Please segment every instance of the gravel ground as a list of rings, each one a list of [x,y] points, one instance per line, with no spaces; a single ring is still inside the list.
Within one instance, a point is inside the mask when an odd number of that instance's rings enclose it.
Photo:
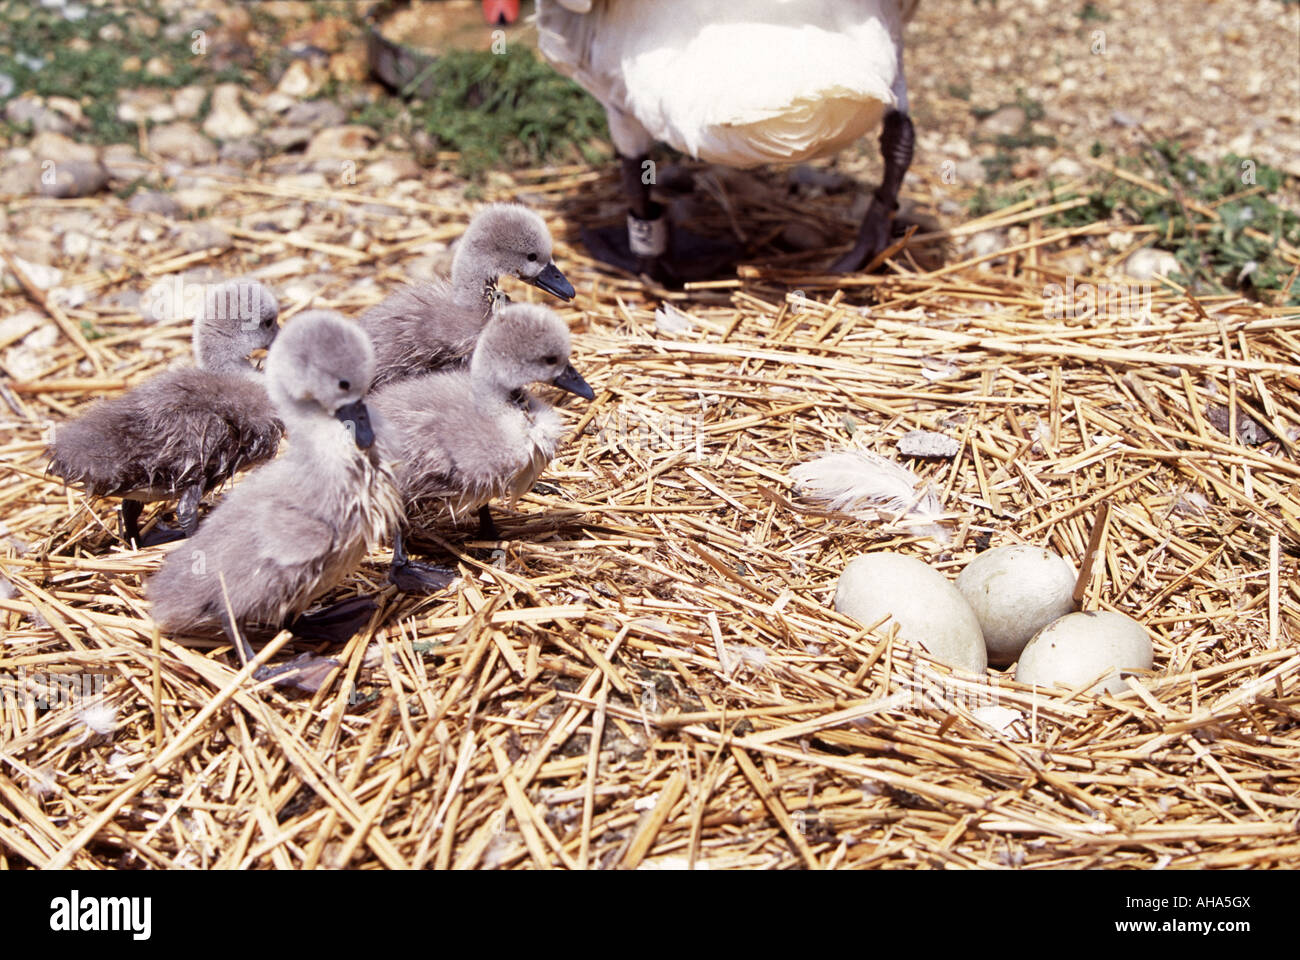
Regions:
[[[992,111],[1023,98],[1044,108],[1033,130],[1056,138],[1057,148],[1040,147],[1036,155],[1043,166],[1056,154],[1083,158],[1095,140],[1120,152],[1129,152],[1146,138],[1177,140],[1204,160],[1216,160],[1230,151],[1300,176],[1300,5],[1268,0],[1133,0],[1091,4],[1045,0],[994,3],[965,0],[961,2],[923,2],[907,34],[907,68],[919,138],[918,165],[964,159],[964,145],[981,133],[971,110]]]

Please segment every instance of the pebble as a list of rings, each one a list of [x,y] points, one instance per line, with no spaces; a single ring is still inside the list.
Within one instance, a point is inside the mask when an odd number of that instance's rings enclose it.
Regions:
[[[183,211],[191,213],[214,209],[226,196],[225,192],[211,187],[187,187],[175,191],[174,198]]]
[[[307,146],[312,141],[312,132],[310,128],[299,126],[276,126],[265,130],[264,139],[278,153],[292,152]]]
[[[896,442],[900,455],[910,457],[951,459],[962,449],[959,442],[943,434],[930,431],[914,430],[906,433]]]
[[[977,158],[969,158],[958,162],[954,165],[953,172],[957,182],[961,184],[981,184],[987,181],[987,171],[983,163]]]
[[[48,321],[40,314],[31,310],[22,310],[12,315],[0,319],[0,343],[10,343],[21,340],[38,327]]]
[[[229,249],[232,244],[232,240],[229,234],[214,224],[207,222],[201,222],[192,224],[181,229],[176,239],[178,245],[187,253],[191,253],[214,248],[221,250]]]
[[[75,161],[86,163],[97,163],[99,151],[95,146],[75,142],[63,134],[51,131],[45,131],[33,137],[28,146],[33,156],[41,160],[48,159],[60,163]]]
[[[44,196],[59,198],[88,197],[98,192],[107,184],[109,177],[108,171],[97,161],[68,160],[61,162],[57,162],[41,173],[39,191]]]
[[[1022,108],[1012,105],[999,108],[981,120],[979,126],[981,133],[987,136],[995,137],[1001,135],[1009,136],[1020,132],[1024,127],[1027,121],[1026,113]]]
[[[70,287],[61,287],[55,288],[49,292],[49,299],[57,305],[65,309],[76,309],[85,304],[89,299],[89,294],[82,285]]]
[[[48,108],[55,111],[65,117],[74,127],[84,127],[88,124],[81,105],[77,100],[67,97],[52,95],[46,98],[45,103]]]
[[[109,229],[106,242],[111,245],[121,248],[126,247],[135,243],[139,234],[139,227],[143,225],[152,227],[154,224],[142,224],[137,219],[125,218]]]
[[[369,60],[364,43],[355,43],[348,48],[332,55],[329,62],[329,75],[339,83],[360,85],[369,78],[370,71]]]
[[[222,145],[220,152],[220,160],[224,163],[228,163],[241,168],[251,167],[261,159],[262,153],[261,149],[255,140],[243,140],[231,141]]]
[[[335,158],[356,158],[365,153],[377,135],[371,128],[357,125],[346,125],[325,128],[313,136],[306,150],[306,156],[312,159]]]
[[[365,176],[372,183],[382,186],[390,186],[400,181],[420,178],[423,169],[410,155],[396,155],[365,165]]]
[[[1146,280],[1156,276],[1168,276],[1181,270],[1177,260],[1170,252],[1147,247],[1136,251],[1126,259],[1123,269],[1126,274],[1136,279]]]
[[[263,98],[261,106],[263,110],[270,114],[276,114],[283,113],[295,105],[298,101],[291,97],[279,93],[275,91],[272,91]]]
[[[176,160],[188,165],[212,163],[219,157],[217,147],[190,124],[186,122],[175,122],[155,128],[148,133],[151,150],[163,158]]]
[[[127,144],[115,144],[104,147],[100,160],[112,179],[117,180],[133,181],[148,172],[149,164],[137,154],[134,148]]]
[[[59,285],[63,277],[63,271],[57,268],[16,254],[14,260],[17,266],[34,286],[43,290],[49,290]],[[31,256],[37,255],[29,243],[22,244],[23,252]],[[6,269],[5,276],[12,279],[12,275]],[[44,251],[46,256],[50,257],[52,251]]]
[[[50,352],[59,339],[59,331],[53,322],[43,324],[16,344],[5,351],[3,364],[16,381],[33,381],[50,366]]]
[[[1005,246],[1005,239],[999,231],[982,231],[973,235],[967,242],[967,249],[971,257],[985,257],[997,252]]]
[[[972,155],[972,151],[969,144],[966,140],[959,138],[954,138],[945,142],[939,150],[944,156],[956,160],[962,160],[969,159]]]
[[[71,121],[57,111],[50,108],[43,103],[40,98],[33,96],[20,96],[9,101],[5,107],[4,116],[9,123],[18,126],[29,125],[37,133],[49,131],[60,133],[72,133],[74,126]]]
[[[1086,169],[1082,164],[1070,157],[1062,156],[1052,161],[1047,167],[1046,172],[1048,176],[1066,179],[1074,179],[1082,177],[1086,174]]]
[[[218,85],[212,92],[211,112],[203,125],[203,131],[215,139],[226,141],[244,139],[258,132],[258,125],[244,109],[240,100],[241,86],[228,83]]]
[[[207,96],[207,90],[203,87],[194,85],[181,88],[175,92],[172,98],[171,105],[176,117],[183,119],[192,119],[198,115]]]
[[[138,214],[151,214],[169,217],[174,217],[179,214],[180,208],[171,195],[160,191],[148,190],[142,190],[133,194],[127,204],[129,210]]]
[[[285,71],[276,87],[276,92],[286,96],[302,99],[314,96],[320,89],[326,78],[325,70],[315,70],[304,60],[298,59],[293,61]]]
[[[172,104],[172,99],[164,89],[146,88],[119,91],[119,103],[117,109],[117,118],[123,122],[136,123],[148,121],[154,123],[167,123],[176,119],[177,113]]]
[[[332,100],[312,100],[293,104],[285,114],[284,121],[287,125],[306,127],[314,131],[327,127],[335,127],[343,125],[346,119],[346,111]]]

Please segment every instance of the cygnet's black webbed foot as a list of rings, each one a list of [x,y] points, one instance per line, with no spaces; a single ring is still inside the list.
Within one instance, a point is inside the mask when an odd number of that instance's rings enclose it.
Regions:
[[[300,654],[288,663],[275,667],[263,666],[253,671],[252,677],[258,681],[272,681],[276,687],[286,687],[312,693],[320,689],[331,671],[339,668],[340,663],[332,658],[323,658],[308,654]],[[242,664],[247,665],[253,660],[254,654],[243,632],[234,625],[227,614],[222,612],[220,618],[223,628],[234,646]]]
[[[428,595],[445,589],[459,576],[455,570],[414,561],[408,557],[405,550],[403,533],[399,531],[394,538],[393,557],[388,576],[389,581],[395,585],[400,592],[415,595]]]
[[[199,522],[199,514],[198,510],[203,491],[202,486],[198,484],[194,484],[182,490],[176,510],[177,521],[183,530],[182,536],[193,537],[197,531]]]
[[[390,567],[388,578],[400,592],[415,595],[426,595],[439,592],[447,588],[459,575],[455,570],[407,559],[401,563],[394,562]]]
[[[302,639],[335,643],[344,643],[368,623],[378,605],[372,598],[359,596],[344,600],[311,614],[301,614],[285,624],[285,629]]]
[[[185,539],[190,535],[185,529],[158,522],[146,534],[138,535],[136,541],[140,547],[150,547]]]
[[[851,250],[832,264],[829,270],[841,273],[861,271],[891,244],[894,225],[894,216],[898,208],[898,196],[903,180],[912,160],[915,136],[912,122],[906,114],[893,109],[886,116],[882,125],[880,144],[884,165],[884,173],[859,230],[858,238]]]
[[[744,253],[739,246],[730,242],[702,236],[680,227],[668,227],[666,223],[662,227],[670,233],[665,251],[656,255],[639,255],[633,252],[629,238],[629,227],[619,226],[595,229],[585,228],[581,231],[582,240],[593,258],[633,274],[644,274],[668,287],[679,287],[686,282],[713,279],[731,272]]]
[[[141,543],[139,520],[144,506],[140,501],[125,499],[120,502],[119,511],[121,526],[121,538],[129,549],[138,549]]]
[[[270,680],[278,687],[295,689],[307,693],[316,693],[325,682],[331,672],[340,668],[340,664],[337,660],[308,654],[300,654],[288,663],[275,667],[262,667],[252,673],[255,680],[262,681]]]

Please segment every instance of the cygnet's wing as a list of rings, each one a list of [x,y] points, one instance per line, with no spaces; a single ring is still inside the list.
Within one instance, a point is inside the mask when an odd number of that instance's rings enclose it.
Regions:
[[[119,495],[142,491],[175,491],[198,482],[206,489],[228,478],[238,467],[270,458],[277,448],[283,430],[261,385],[249,378],[185,368],[164,373],[124,395],[100,401],[78,419],[56,427],[49,470],[70,483],[84,483],[94,496]]]
[[[526,442],[526,424],[522,409],[485,402],[472,396],[469,375],[463,370],[419,377],[390,384],[372,396],[368,403],[379,409],[391,432],[386,444],[398,466],[398,475],[404,500],[416,510],[442,500],[454,514],[512,492],[514,478],[532,462],[532,449]]]
[[[431,372],[459,361],[471,354],[475,342],[487,319],[488,312],[482,305],[466,306],[457,303],[449,284],[445,280],[409,285],[400,289],[379,304],[364,312],[358,321],[370,337],[376,352],[376,375],[373,386]]]

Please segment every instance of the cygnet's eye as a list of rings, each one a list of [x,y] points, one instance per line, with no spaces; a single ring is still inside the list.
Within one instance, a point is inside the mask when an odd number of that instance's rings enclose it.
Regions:
[[[338,385],[341,390],[348,390],[350,387],[350,381],[343,379],[338,380]]]
[[[550,366],[558,365],[559,359],[557,355],[548,355],[542,358],[544,364]]]
[[[530,262],[536,262],[538,259],[538,253],[529,253],[527,256],[527,260]]]

